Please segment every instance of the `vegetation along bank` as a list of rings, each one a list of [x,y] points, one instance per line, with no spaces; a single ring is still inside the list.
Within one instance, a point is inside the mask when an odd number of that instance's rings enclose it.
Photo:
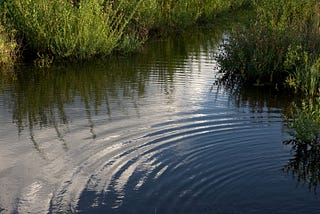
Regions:
[[[253,3],[256,16],[251,22],[250,26],[234,30],[222,46],[222,50],[217,58],[221,66],[221,71],[223,74],[223,81],[228,84],[249,85],[263,86],[268,85],[279,89],[285,90],[289,89],[301,93],[305,96],[320,96],[320,2],[316,0],[257,0]]]
[[[193,24],[212,20],[216,15],[231,9],[236,9],[243,6],[248,3],[248,0],[130,0],[34,0],[0,0],[1,22],[0,34],[1,64],[12,64],[18,50],[43,59],[60,58],[75,59],[79,60],[108,55],[114,51],[129,52],[136,50],[152,33],[162,34],[169,29],[182,29]]]
[[[247,26],[240,26],[229,34],[221,46],[221,50],[216,57],[222,74],[221,83],[235,87],[250,85],[271,87],[283,91],[289,91],[302,95],[304,101],[294,107],[291,115],[287,118],[288,124],[294,131],[291,135],[296,139],[288,142],[299,145],[303,142],[314,148],[320,145],[320,101],[316,97],[320,97],[320,2],[316,0],[142,0],[0,0],[0,67],[4,70],[9,71],[15,61],[24,56],[30,56],[37,58],[36,62],[43,66],[55,59],[80,60],[86,60],[93,57],[104,57],[116,51],[124,53],[135,51],[152,35],[163,35],[169,32],[182,30],[191,25],[207,23],[224,12],[241,8],[243,10],[254,9],[254,15]]]

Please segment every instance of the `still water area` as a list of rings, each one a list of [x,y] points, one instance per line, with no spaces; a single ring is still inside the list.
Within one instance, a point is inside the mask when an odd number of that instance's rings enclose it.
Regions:
[[[0,74],[0,213],[105,213],[160,214],[165,213],[184,214],[279,213],[320,213],[320,199],[316,192],[317,187],[310,187],[309,183],[297,178],[295,169],[288,167],[288,163],[295,161],[291,146],[281,143],[291,138],[283,118],[291,101],[289,97],[266,90],[248,90],[234,91],[214,84],[218,76],[218,66],[214,57],[221,41],[226,35],[224,28],[194,29],[174,38],[151,40],[140,53],[129,56],[118,56],[102,61],[82,63],[58,64],[44,70],[29,64],[20,66],[14,74]]]

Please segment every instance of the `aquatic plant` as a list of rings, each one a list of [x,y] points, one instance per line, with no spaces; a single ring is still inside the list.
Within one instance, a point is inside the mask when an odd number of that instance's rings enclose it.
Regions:
[[[318,54],[320,51],[320,33],[319,29],[320,11],[320,3],[315,0],[303,0],[299,1],[291,0],[263,0],[254,2],[256,15],[252,21],[250,26],[239,28],[232,32],[221,46],[221,51],[217,57],[223,76],[222,80],[229,81],[231,80],[237,83],[255,85],[272,85],[275,87],[295,86],[298,91],[305,91],[305,87],[301,87],[307,82],[308,87],[317,87],[315,83],[318,78],[316,72],[318,68],[317,64]],[[308,94],[314,94],[319,89],[315,88],[308,92]],[[297,58],[293,57],[303,55],[307,53],[307,57]],[[299,49],[299,55],[294,54]]]
[[[301,145],[312,146],[320,146],[320,98],[314,99],[316,100],[311,99],[303,101],[301,106],[296,104],[292,104],[291,110],[286,118],[288,125],[291,130],[289,133],[294,139],[288,141],[287,144]]]
[[[320,96],[320,55],[318,58],[314,58],[304,50],[303,50],[301,46],[298,46],[294,48],[289,47],[286,58],[285,63],[285,67],[293,71],[286,79],[286,85],[293,89],[297,92],[301,92],[307,96]]]
[[[312,99],[306,100],[302,102],[302,105],[292,104],[289,113],[286,117],[287,124],[290,129],[289,133],[292,139],[282,142],[287,145],[292,145],[292,150],[294,155],[292,159],[289,160],[287,164],[284,168],[285,173],[290,174],[297,179],[299,183],[307,184],[310,190],[318,191],[319,184],[320,180],[320,98],[314,100]]]

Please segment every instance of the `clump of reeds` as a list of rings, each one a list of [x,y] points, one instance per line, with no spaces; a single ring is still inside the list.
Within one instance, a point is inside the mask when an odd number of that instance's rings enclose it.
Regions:
[[[291,143],[295,145],[316,146],[320,146],[320,98],[315,99],[309,99],[302,101],[302,105],[292,104],[290,111],[286,117],[287,124],[291,130],[289,133],[293,138],[293,140],[287,141],[287,144]]]
[[[44,53],[63,58],[70,57],[83,59],[98,55],[107,55],[115,48],[123,34],[124,30],[134,13],[135,8],[126,15],[121,11],[119,6],[115,8],[112,2],[100,0],[85,0],[77,1],[55,0],[11,0],[6,3],[6,7],[9,19],[13,25],[24,38],[28,48],[35,52]]]
[[[125,52],[133,51],[143,43],[151,32],[156,32],[163,33],[164,29],[181,29],[199,22],[210,20],[218,14],[231,9],[241,7],[252,0],[160,0],[48,0],[14,0],[0,1],[0,6],[1,10],[5,11],[5,19],[10,26],[17,30],[18,40],[22,42],[23,49],[36,56],[45,56],[41,59],[56,57],[54,58],[65,58],[86,59],[95,56],[103,56],[108,55],[115,49]]]
[[[320,35],[320,4],[315,0],[303,0],[299,1],[291,0],[263,0],[255,2],[255,10],[256,16],[251,25],[245,28],[235,30],[222,45],[222,52],[216,57],[221,66],[221,71],[224,75],[223,79],[232,82],[236,82],[241,84],[270,85],[277,87],[283,87],[288,86],[312,95],[318,91],[320,73],[319,69]]]

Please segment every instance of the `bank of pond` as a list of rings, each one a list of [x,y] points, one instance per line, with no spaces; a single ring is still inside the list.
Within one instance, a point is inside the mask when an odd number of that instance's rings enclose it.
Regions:
[[[92,58],[103,57],[117,53],[127,53],[138,51],[150,37],[159,36],[175,33],[180,33],[189,26],[210,24],[214,29],[218,17],[236,16],[235,11],[253,11],[248,20],[232,30],[221,44],[221,52],[217,56],[223,75],[223,80],[232,84],[266,85],[283,90],[288,89],[310,96],[319,95],[320,74],[320,8],[318,1],[314,0],[290,0],[272,1],[242,0],[233,1],[207,0],[203,1],[195,0],[188,1],[162,0],[133,1],[123,0],[112,1],[104,0],[99,1],[79,0],[70,1],[64,0],[55,1],[43,0],[11,0],[7,1],[1,0],[0,4],[1,12],[0,43],[0,65],[6,70],[21,58],[33,58],[40,67],[47,67],[55,60],[86,60]]]

